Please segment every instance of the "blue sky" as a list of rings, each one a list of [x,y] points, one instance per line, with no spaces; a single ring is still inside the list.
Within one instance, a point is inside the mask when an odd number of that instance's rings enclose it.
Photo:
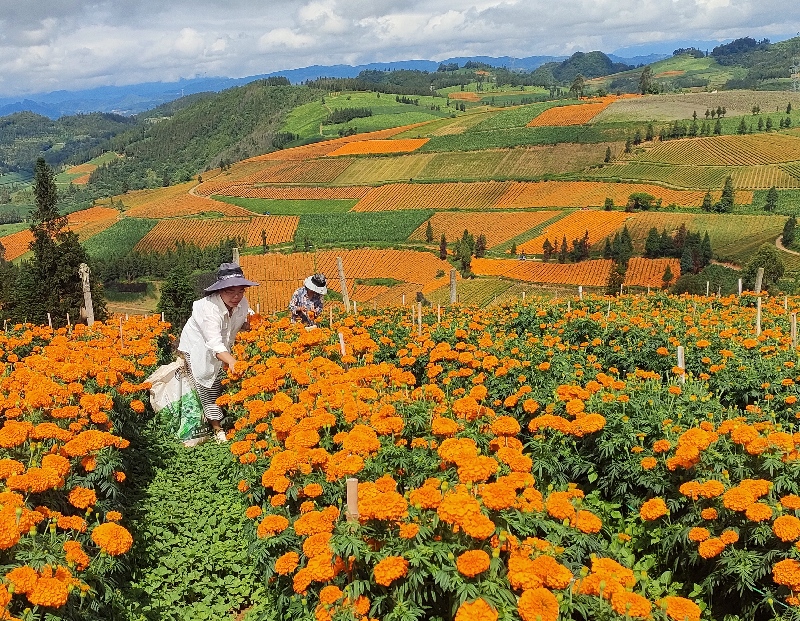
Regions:
[[[780,40],[800,32],[800,3],[772,0],[563,0],[554,3],[540,0],[312,0],[159,0],[51,0],[47,2],[0,1],[0,96],[15,96],[63,89],[68,90],[205,76],[241,77],[318,64],[355,64],[413,59],[441,60],[448,57],[477,55],[500,56],[565,55],[576,51],[671,52],[679,41],[723,41],[742,36]]]

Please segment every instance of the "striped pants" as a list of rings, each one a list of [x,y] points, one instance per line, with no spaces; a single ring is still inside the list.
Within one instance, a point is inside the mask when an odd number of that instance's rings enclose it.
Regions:
[[[216,399],[222,394],[222,387],[220,377],[216,377],[211,387],[205,387],[196,382],[192,374],[190,358],[189,354],[185,352],[178,352],[185,360],[185,365],[184,370],[198,394],[199,399],[202,405],[205,419],[209,421],[218,421],[222,420],[224,416],[222,411],[216,403]]]

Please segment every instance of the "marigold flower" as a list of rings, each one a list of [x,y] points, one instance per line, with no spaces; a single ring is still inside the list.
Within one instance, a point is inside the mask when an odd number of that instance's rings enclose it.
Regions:
[[[69,503],[75,507],[81,509],[86,509],[86,508],[94,505],[97,501],[97,497],[95,492],[93,489],[89,489],[78,486],[72,489],[68,497]]]
[[[133,542],[132,536],[127,529],[113,522],[106,522],[94,528],[92,532],[91,538],[103,551],[110,555],[115,556],[123,554],[129,551]]]
[[[79,571],[85,570],[88,566],[90,562],[90,558],[83,550],[80,542],[76,541],[68,541],[63,544],[63,548],[66,554],[65,557],[68,563],[74,564]]]
[[[729,529],[724,531],[720,536],[720,540],[726,545],[731,545],[735,543],[739,540],[739,536],[737,532]]]
[[[745,511],[745,514],[748,519],[755,522],[759,522],[769,520],[772,518],[773,514],[772,508],[768,505],[764,503],[756,502],[747,507]]]
[[[725,546],[724,542],[722,542],[720,538],[709,538],[699,543],[698,552],[700,556],[707,559],[715,557],[719,555],[724,550]]]
[[[481,573],[489,569],[490,561],[489,555],[484,550],[469,550],[458,556],[456,560],[456,565],[459,572],[467,577],[472,578]]]
[[[262,514],[262,507],[255,505],[247,508],[245,512],[245,516],[249,519],[254,519],[258,517]]]
[[[638,619],[645,619],[650,618],[650,615],[652,606],[649,600],[639,594],[623,590],[615,590],[611,597],[611,604],[614,611],[621,615],[631,618]]]
[[[299,564],[299,557],[298,553],[292,551],[284,554],[277,559],[275,563],[275,572],[280,575],[287,575],[293,572]]]
[[[668,513],[668,509],[663,499],[659,498],[654,498],[644,502],[640,510],[640,517],[646,521],[653,521],[667,514]]]
[[[394,581],[407,575],[408,568],[409,564],[407,560],[402,557],[396,556],[388,556],[380,561],[375,567],[373,571],[374,578],[376,583],[388,587]]]
[[[600,518],[588,511],[584,510],[579,510],[574,519],[574,526],[583,533],[599,533],[602,527],[602,522]]]
[[[641,467],[646,470],[650,470],[656,467],[658,462],[654,457],[649,456],[642,459],[640,463]]]
[[[697,542],[702,542],[710,538],[710,533],[708,529],[700,527],[694,527],[689,530],[688,536],[689,540]]]
[[[497,621],[498,617],[498,611],[491,606],[484,600],[479,598],[472,602],[463,602],[456,613],[454,621]]]
[[[399,534],[400,538],[405,539],[413,539],[418,535],[419,531],[419,525],[412,523],[406,524],[401,524],[399,528]]]
[[[800,519],[791,515],[782,515],[776,519],[773,523],[772,529],[776,536],[785,542],[795,541],[800,538]]]
[[[5,575],[6,579],[13,584],[15,593],[26,594],[30,593],[33,589],[39,577],[38,573],[31,567],[27,565],[23,565],[13,569]]]
[[[773,577],[773,581],[778,584],[788,586],[792,591],[796,591],[800,590],[800,562],[793,559],[785,559],[775,564],[772,571]]]
[[[688,599],[676,596],[667,596],[662,601],[665,607],[666,615],[674,621],[700,621],[700,617],[701,611],[698,605]]]
[[[524,591],[518,602],[518,611],[523,621],[557,621],[559,614],[559,605],[554,593],[544,588],[541,587]]]
[[[718,516],[718,511],[714,508],[706,508],[701,511],[701,517],[706,520],[715,520]]]

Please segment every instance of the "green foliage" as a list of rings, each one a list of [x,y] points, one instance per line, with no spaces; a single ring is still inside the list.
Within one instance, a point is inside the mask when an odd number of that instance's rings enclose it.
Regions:
[[[124,218],[116,222],[112,226],[89,238],[83,244],[86,251],[92,259],[106,260],[119,259],[130,254],[137,243],[159,222],[155,219],[133,218]]]
[[[762,288],[767,289],[778,281],[783,276],[785,269],[783,261],[777,249],[774,244],[763,244],[749,262],[745,266],[742,273],[743,279],[747,286],[752,289],[756,279],[757,272],[759,268],[764,268],[764,275],[762,283]]]
[[[410,210],[408,211],[356,212],[321,214],[306,213],[301,215],[294,243],[303,243],[308,238],[314,245],[344,243],[383,242],[395,242],[404,241],[434,213],[429,210]]]
[[[776,187],[772,186],[768,191],[766,197],[764,205],[764,210],[769,212],[773,212],[777,209],[778,203],[778,193]]]
[[[214,200],[236,205],[259,214],[282,215],[321,214],[340,213],[349,211],[359,200],[317,200],[267,199],[258,199],[213,195]]]
[[[671,290],[675,294],[687,293],[695,295],[706,295],[706,283],[708,283],[709,293],[713,295],[719,292],[724,296],[736,294],[738,290],[738,280],[742,273],[738,270],[732,269],[721,265],[713,264],[704,268],[696,274],[688,273],[681,275],[674,284]]]
[[[165,321],[170,323],[173,334],[179,335],[185,324],[191,316],[193,303],[196,298],[195,288],[188,269],[182,263],[178,263],[170,272],[161,289],[161,295],[157,307],[158,312],[163,313]]]

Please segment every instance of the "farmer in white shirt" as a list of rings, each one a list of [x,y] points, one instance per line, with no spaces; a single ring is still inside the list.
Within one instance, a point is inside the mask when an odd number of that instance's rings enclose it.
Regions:
[[[220,373],[224,364],[231,373],[235,371],[236,361],[231,352],[237,331],[249,328],[248,318],[250,311],[248,303],[244,296],[245,288],[259,284],[245,279],[241,268],[233,263],[222,263],[217,271],[215,283],[205,289],[205,297],[193,303],[192,314],[182,331],[177,351],[186,359],[186,367],[197,390],[205,417],[212,427],[218,442],[226,442],[225,433],[220,424],[223,414],[216,402],[222,391]]]

